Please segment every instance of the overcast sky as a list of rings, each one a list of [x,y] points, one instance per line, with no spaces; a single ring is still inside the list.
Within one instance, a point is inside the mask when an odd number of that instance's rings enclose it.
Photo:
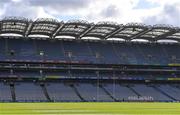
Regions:
[[[149,24],[166,24],[176,26],[180,26],[180,0],[0,0],[0,17],[1,19],[8,16],[17,16],[30,18],[34,20],[37,18],[55,18],[61,21],[61,20],[65,21],[77,19],[84,20],[86,20],[90,22],[107,21],[113,21],[124,24],[132,22],[135,22]]]

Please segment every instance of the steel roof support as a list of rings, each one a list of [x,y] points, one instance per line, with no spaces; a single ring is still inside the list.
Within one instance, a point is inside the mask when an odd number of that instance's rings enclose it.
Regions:
[[[148,32],[152,30],[150,29],[151,28],[147,29],[135,35],[130,38],[132,40],[141,36],[142,35],[143,35]]]
[[[83,37],[95,27],[95,25],[91,25],[91,27],[81,34],[78,38],[81,39]]]

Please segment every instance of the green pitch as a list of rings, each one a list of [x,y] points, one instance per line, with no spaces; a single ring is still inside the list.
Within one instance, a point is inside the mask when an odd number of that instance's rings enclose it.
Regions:
[[[53,114],[57,115],[61,114],[72,115],[70,114],[83,115],[87,114],[90,115],[95,115],[97,114],[102,115],[106,114],[109,115],[113,114],[122,115],[140,115],[138,114],[145,115],[143,114],[150,115],[180,115],[180,103],[115,103],[105,103],[107,102],[101,103],[89,103],[85,102],[83,103],[0,103],[0,115],[5,115],[9,114],[18,115],[22,115],[26,114],[33,115],[53,115]]]

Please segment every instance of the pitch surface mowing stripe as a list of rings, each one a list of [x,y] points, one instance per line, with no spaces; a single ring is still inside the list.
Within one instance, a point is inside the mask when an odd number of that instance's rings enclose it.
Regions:
[[[0,115],[6,115],[10,114],[17,115],[29,115],[27,114],[33,115],[31,114],[40,115],[65,115],[69,115],[73,114],[78,115],[97,115],[95,114],[102,115],[179,115],[180,113],[180,103],[115,103],[107,103],[109,102],[101,103],[92,103],[86,102],[88,103],[0,103]]]

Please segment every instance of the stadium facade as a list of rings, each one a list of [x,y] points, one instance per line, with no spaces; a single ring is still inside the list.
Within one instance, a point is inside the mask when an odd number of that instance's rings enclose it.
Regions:
[[[60,22],[53,19],[37,19],[36,21],[32,21],[25,18],[9,17],[0,21],[0,102],[60,102],[71,101],[69,102],[99,101],[164,101],[169,102],[180,101],[180,76],[179,78],[180,72],[180,28],[164,25],[156,25],[152,26],[134,23],[123,25],[110,22],[89,23],[85,21],[76,21]]]

